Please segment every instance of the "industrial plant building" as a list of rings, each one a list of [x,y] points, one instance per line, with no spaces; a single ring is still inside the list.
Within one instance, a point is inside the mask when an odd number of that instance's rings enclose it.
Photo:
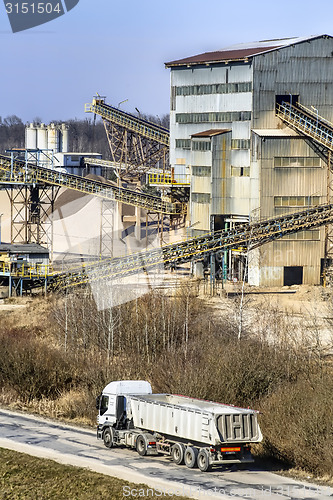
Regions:
[[[289,212],[296,212],[307,207],[327,202],[330,196],[330,174],[324,157],[314,142],[286,125],[277,115],[277,106],[283,102],[308,107],[317,118],[317,126],[320,115],[333,122],[333,36],[322,35],[303,38],[271,40],[239,45],[166,63],[171,72],[170,161],[176,180],[190,176],[191,183],[188,224],[192,235],[197,236],[211,230],[230,228],[243,222],[273,218]],[[226,277],[233,279],[244,279],[245,267],[248,263],[248,282],[253,285],[274,286],[297,284],[320,284],[324,258],[329,258],[327,234],[323,228],[293,234],[252,250],[248,254],[240,248],[223,255],[220,260]]]

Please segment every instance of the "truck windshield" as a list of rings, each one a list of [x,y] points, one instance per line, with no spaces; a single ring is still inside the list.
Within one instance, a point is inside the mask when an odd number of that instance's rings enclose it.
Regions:
[[[109,397],[104,395],[101,397],[100,406],[100,415],[102,415],[107,411],[109,404]]]

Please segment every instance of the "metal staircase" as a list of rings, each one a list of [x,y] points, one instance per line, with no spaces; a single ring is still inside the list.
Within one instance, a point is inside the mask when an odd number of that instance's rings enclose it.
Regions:
[[[128,189],[113,186],[107,183],[86,178],[62,172],[58,170],[41,167],[36,165],[30,164],[22,160],[15,160],[6,156],[0,155],[0,170],[6,172],[6,182],[13,183],[42,183],[71,189],[103,198],[120,202],[152,211],[164,214],[175,215],[183,213],[184,207],[179,203],[172,203],[164,201],[161,198]]]

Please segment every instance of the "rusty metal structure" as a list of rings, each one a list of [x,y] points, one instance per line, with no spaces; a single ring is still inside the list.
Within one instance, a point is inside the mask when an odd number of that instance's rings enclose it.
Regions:
[[[168,167],[169,142],[170,142],[168,129],[156,124],[147,121],[109,105],[105,101],[106,97],[94,96],[92,103],[85,104],[85,111],[99,115],[103,121],[111,153],[111,160],[118,165],[118,172],[120,180],[127,179],[137,179],[141,177],[143,173],[147,172],[159,165],[162,170]]]
[[[31,290],[35,288],[42,288],[46,291],[55,291],[88,284],[94,281],[116,279],[158,268],[162,273],[164,269],[174,268],[179,264],[201,260],[210,261],[220,254],[230,249],[240,247],[251,250],[289,235],[313,229],[333,222],[333,204],[326,204],[298,212],[271,219],[249,224],[245,223],[235,227],[231,230],[223,230],[209,233],[200,237],[147,251],[135,253],[122,258],[105,259],[96,263],[87,263],[83,266],[60,272],[55,272],[51,266],[28,266],[22,267],[14,273],[4,264],[0,269],[0,282],[4,283],[9,280],[10,288],[23,291]]]
[[[156,268],[163,269],[173,268],[182,263],[206,259],[208,263],[211,257],[228,250],[240,247],[251,250],[286,236],[332,223],[333,219],[333,204],[327,204],[272,219],[254,223],[243,223],[230,230],[223,230],[209,233],[205,235],[182,242],[164,246],[156,249],[132,254],[126,257],[107,260],[97,263],[87,264],[84,268],[74,269],[69,272],[59,273],[50,277],[50,289],[59,290],[89,283],[93,281],[115,279]]]
[[[21,160],[14,160],[4,155],[0,155],[0,170],[6,172],[6,182],[18,184],[43,184],[69,188],[87,194],[91,194],[102,198],[120,202],[165,214],[181,214],[183,209],[181,204],[167,202],[158,197],[125,188],[114,186],[108,183],[94,180],[35,165]]]
[[[146,217],[146,240],[148,233],[148,226],[153,223],[156,228],[162,243],[164,239],[165,228],[174,225],[176,218],[178,225],[184,220],[185,205],[189,197],[189,182],[180,184],[172,177],[169,164],[169,153],[170,139],[169,130],[161,126],[125,112],[106,103],[106,98],[98,95],[93,98],[92,103],[85,104],[85,112],[91,112],[102,117],[111,153],[111,161],[108,166],[113,166],[117,174],[119,186],[124,181],[141,180],[145,174],[149,174],[148,184],[161,189],[163,198],[166,190],[169,194],[170,200],[183,206],[182,214],[168,213],[155,207],[140,207],[147,208]],[[102,165],[107,166],[105,160]],[[162,178],[166,182],[160,182]],[[158,177],[159,182],[155,183]],[[155,182],[151,182],[154,178]]]

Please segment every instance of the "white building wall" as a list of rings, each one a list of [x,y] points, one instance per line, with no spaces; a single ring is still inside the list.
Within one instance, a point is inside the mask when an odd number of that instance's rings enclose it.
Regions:
[[[221,122],[189,123],[185,124],[176,122],[176,113],[205,113],[211,111],[225,112],[240,111],[252,111],[252,92],[234,92],[224,94],[184,95],[171,97],[170,128],[170,162],[175,171],[175,175],[185,171],[186,167],[191,165],[191,151],[182,149],[176,148],[176,139],[190,139],[191,135],[210,129],[232,129],[235,138],[250,139],[250,121],[242,122]],[[193,68],[171,70],[171,95],[174,95],[173,87],[189,86],[210,84],[248,82],[252,82],[252,65],[243,63],[238,65],[227,65]],[[183,159],[183,166],[179,167],[179,159]]]

